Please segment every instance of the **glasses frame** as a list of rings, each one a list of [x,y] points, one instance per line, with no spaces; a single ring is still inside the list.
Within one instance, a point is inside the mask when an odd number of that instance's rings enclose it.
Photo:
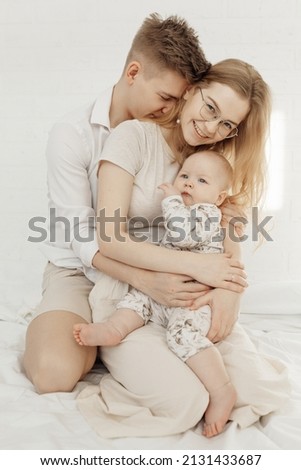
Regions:
[[[233,132],[233,134],[232,135],[224,136],[219,132],[220,124],[222,124],[228,120],[220,120],[218,124],[217,131],[223,139],[233,138],[234,137],[238,136],[238,127],[233,128],[229,133],[229,134]],[[197,87],[199,90],[200,91],[203,103],[203,104],[200,110],[200,114],[202,118],[203,118],[201,112],[204,107],[210,105],[205,101],[201,87]],[[213,122],[217,120],[222,116],[218,115],[212,119],[204,119],[202,120],[205,122]]]

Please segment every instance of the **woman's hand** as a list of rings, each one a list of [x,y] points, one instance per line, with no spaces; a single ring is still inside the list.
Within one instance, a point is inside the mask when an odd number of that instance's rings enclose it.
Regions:
[[[141,272],[139,278],[135,283],[135,287],[143,292],[159,303],[169,307],[190,307],[193,303],[201,294],[205,294],[209,292],[211,288],[193,280],[192,278],[185,275],[148,271]]]
[[[247,225],[248,221],[246,213],[237,205],[229,202],[224,202],[220,207],[222,214],[223,221],[232,226],[236,233],[237,237],[243,237],[245,230],[245,226]]]
[[[218,254],[204,253],[202,254],[194,254],[195,258],[192,259],[193,263],[191,266],[193,270],[193,278],[199,281],[207,284],[213,287],[217,287],[229,290],[241,294],[248,285],[246,280],[247,276],[245,272],[243,263],[237,259],[232,258],[230,254]]]
[[[207,305],[211,306],[212,315],[211,326],[207,335],[208,339],[215,343],[220,341],[227,337],[231,332],[239,314],[240,304],[240,295],[225,289],[215,288],[208,293],[196,299],[190,309],[195,310],[202,306]]]

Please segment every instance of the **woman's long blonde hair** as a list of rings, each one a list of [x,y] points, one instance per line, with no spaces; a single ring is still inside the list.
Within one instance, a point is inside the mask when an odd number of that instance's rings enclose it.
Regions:
[[[246,117],[238,126],[238,136],[205,146],[201,146],[198,148],[211,148],[223,154],[230,162],[234,171],[234,181],[230,200],[244,207],[248,207],[258,204],[263,195],[265,187],[266,166],[265,149],[266,139],[268,134],[271,109],[271,98],[269,88],[255,68],[247,63],[237,59],[226,59],[212,66],[202,80],[196,86],[208,87],[210,83],[215,82],[229,86],[241,97],[249,101],[249,111]],[[184,140],[181,129],[177,122],[186,101],[182,99],[171,112],[156,120],[159,125],[172,129],[172,139],[183,158],[199,149],[188,146]]]

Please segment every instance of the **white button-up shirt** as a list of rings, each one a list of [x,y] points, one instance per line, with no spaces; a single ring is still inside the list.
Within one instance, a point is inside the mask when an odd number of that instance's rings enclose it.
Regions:
[[[85,272],[92,267],[92,260],[98,249],[95,222],[95,211],[97,200],[97,170],[103,146],[110,132],[109,113],[112,95],[112,87],[101,94],[95,102],[63,117],[59,122],[55,124],[50,133],[46,152],[48,169],[48,198],[49,202],[48,227],[48,239],[43,245],[42,250],[48,260],[58,266],[82,268]]]

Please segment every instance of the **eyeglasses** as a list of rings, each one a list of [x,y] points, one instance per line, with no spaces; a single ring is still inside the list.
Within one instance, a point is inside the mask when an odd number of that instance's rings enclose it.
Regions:
[[[201,93],[203,104],[200,110],[200,115],[204,121],[208,121],[209,122],[217,120],[220,118],[220,114],[218,110],[213,105],[206,102],[203,96],[202,88],[198,87]],[[220,120],[217,127],[217,131],[221,137],[226,139],[234,137],[238,135],[238,128],[233,126],[231,121],[224,120]]]

